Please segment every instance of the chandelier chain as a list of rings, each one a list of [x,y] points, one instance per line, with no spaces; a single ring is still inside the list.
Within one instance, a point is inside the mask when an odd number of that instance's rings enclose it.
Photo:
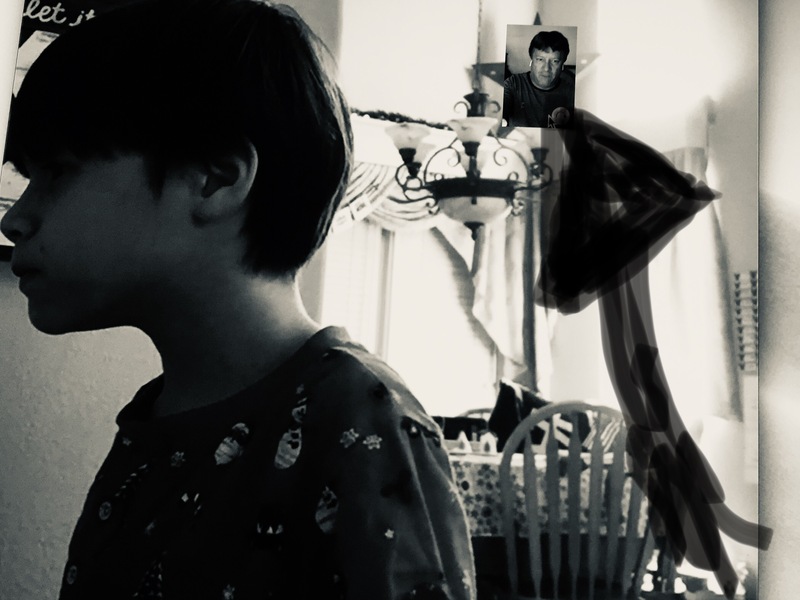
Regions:
[[[476,60],[475,65],[473,68],[473,89],[477,90],[481,90],[482,88],[479,71],[481,62],[481,38],[482,24],[483,0],[478,0],[478,14],[477,29]]]

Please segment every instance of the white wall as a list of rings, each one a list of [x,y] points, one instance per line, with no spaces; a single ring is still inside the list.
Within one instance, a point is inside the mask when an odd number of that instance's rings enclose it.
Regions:
[[[798,193],[800,186],[800,153],[797,149],[797,134],[800,130],[800,73],[796,59],[800,54],[800,45],[795,26],[800,22],[800,4],[793,0],[764,0],[759,5],[761,20],[760,51],[760,184],[759,188],[761,239],[759,263],[761,271],[761,326],[760,425],[761,429],[760,514],[761,522],[775,528],[775,535],[771,548],[760,556],[760,596],[766,600],[795,597],[800,583],[797,559],[800,554],[800,479],[796,463],[798,432],[800,428],[800,407],[798,403],[800,351],[800,318],[796,308],[800,290],[799,238],[800,208]]]
[[[159,372],[160,363],[148,340],[137,331],[128,329],[52,337],[36,332],[27,320],[27,302],[20,293],[8,263],[0,263],[0,458],[0,597],[27,600],[56,597],[72,529],[80,511],[86,491],[109,447],[116,429],[114,422],[116,414],[142,384]]]
[[[478,40],[478,0],[408,0],[401,2],[366,0],[343,0],[342,13],[341,71],[343,88],[352,106],[362,110],[379,110],[402,113],[412,117],[441,122],[465,114],[453,112],[454,104],[471,90],[471,65],[475,62]],[[484,0],[481,41],[481,62],[504,62],[505,30],[507,23],[533,23],[535,0]]]

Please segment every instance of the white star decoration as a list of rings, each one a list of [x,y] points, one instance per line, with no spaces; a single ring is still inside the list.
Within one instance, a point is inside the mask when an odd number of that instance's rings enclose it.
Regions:
[[[184,452],[180,451],[176,451],[170,458],[170,462],[171,466],[176,468],[182,466],[185,462],[185,456]]]
[[[390,528],[386,530],[386,531],[384,534],[387,539],[393,539],[395,535],[395,532]]]
[[[466,589],[470,589],[472,587],[471,578],[469,572],[466,570],[462,570],[462,582],[464,586]]]
[[[368,449],[372,450],[379,449],[381,444],[382,439],[380,436],[372,434],[368,436],[364,439],[363,444],[368,447]]]
[[[360,435],[352,428],[348,430],[343,432],[340,439],[340,443],[346,448],[350,447],[351,445],[355,443],[359,436]]]

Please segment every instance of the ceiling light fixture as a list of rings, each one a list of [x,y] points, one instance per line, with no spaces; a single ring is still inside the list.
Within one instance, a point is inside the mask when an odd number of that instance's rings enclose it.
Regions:
[[[539,191],[551,183],[553,171],[545,162],[547,149],[538,146],[540,136],[533,130],[520,129],[525,141],[502,139],[495,134],[500,122],[500,105],[483,90],[480,69],[480,32],[482,5],[479,1],[477,60],[473,68],[473,90],[453,107],[465,106],[467,116],[448,121],[447,126],[457,135],[449,145],[429,152],[423,142],[432,132],[425,125],[409,122],[395,124],[386,129],[404,161],[396,168],[395,179],[405,196],[394,200],[406,203],[424,203],[432,213],[440,212],[470,228],[474,238],[482,225],[513,214],[520,214],[524,207],[526,190]],[[492,109],[492,114],[487,116],[487,109]]]

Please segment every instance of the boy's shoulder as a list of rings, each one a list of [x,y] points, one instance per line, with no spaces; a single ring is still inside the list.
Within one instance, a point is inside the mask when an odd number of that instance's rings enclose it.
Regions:
[[[420,426],[432,435],[440,435],[440,430],[397,372],[379,357],[346,337],[342,337],[322,352],[318,364],[308,369],[308,378],[303,384],[308,400],[309,417],[322,424],[345,426],[352,423],[364,425],[376,425],[393,423],[403,428],[415,425]]]

